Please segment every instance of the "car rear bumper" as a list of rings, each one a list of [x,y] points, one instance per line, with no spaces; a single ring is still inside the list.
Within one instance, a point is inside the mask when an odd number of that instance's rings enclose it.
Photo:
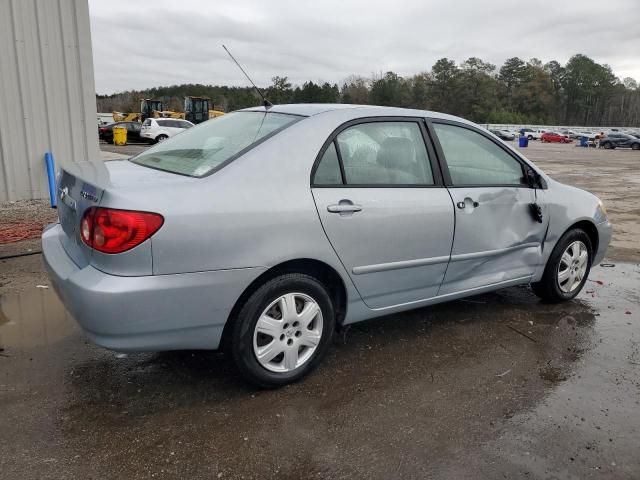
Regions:
[[[63,248],[60,239],[64,233],[58,223],[47,227],[42,236],[43,256],[52,284],[66,307],[91,340],[102,347],[123,352],[189,349],[218,349],[225,323],[236,301],[247,286],[263,272],[265,268],[245,268],[181,274],[122,277],[107,274],[91,266],[80,268],[72,261]]]

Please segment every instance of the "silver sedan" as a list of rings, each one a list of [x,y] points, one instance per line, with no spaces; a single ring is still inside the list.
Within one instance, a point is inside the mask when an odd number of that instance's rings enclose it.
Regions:
[[[591,266],[603,258],[612,233],[603,204],[592,194],[554,181],[514,149],[477,125],[456,117],[426,111],[344,105],[283,105],[245,109],[201,124],[126,161],[81,163],[65,167],[58,178],[59,222],[45,229],[42,239],[46,263],[56,291],[91,340],[107,348],[123,352],[183,349],[226,349],[245,378],[259,386],[272,387],[295,381],[311,371],[327,352],[334,328],[372,318],[515,285],[530,284],[534,293],[551,303],[574,298],[584,286]]]

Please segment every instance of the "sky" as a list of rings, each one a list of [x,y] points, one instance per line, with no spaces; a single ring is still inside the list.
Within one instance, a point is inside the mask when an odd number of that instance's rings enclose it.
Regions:
[[[618,78],[631,77],[640,81],[640,0],[565,0],[558,2],[529,0],[522,2],[483,0],[341,0],[235,0],[231,1],[195,0],[89,0],[96,89],[99,94],[185,83],[201,83],[217,85],[246,86],[247,81],[221,47],[225,44],[259,86],[268,86],[273,76],[287,76],[295,86],[308,80],[338,83],[353,74],[367,77],[391,70],[403,76],[428,71],[438,58],[447,57],[460,63],[472,55],[500,66],[506,58],[517,56],[526,60],[535,56],[545,62],[555,59],[563,64],[574,54],[583,53],[598,62],[610,65]]]

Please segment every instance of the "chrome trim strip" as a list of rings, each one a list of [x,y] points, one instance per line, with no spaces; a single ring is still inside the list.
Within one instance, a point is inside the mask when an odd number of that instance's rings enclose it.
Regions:
[[[476,259],[483,258],[487,258],[501,255],[512,252],[517,250],[529,248],[536,247],[540,248],[541,244],[536,242],[531,242],[501,249],[477,252],[462,254],[452,255],[450,262],[456,262]]]
[[[444,256],[409,260],[362,266],[353,267],[352,272],[355,275],[359,275],[378,272],[401,269],[445,263],[449,261],[449,256]]]

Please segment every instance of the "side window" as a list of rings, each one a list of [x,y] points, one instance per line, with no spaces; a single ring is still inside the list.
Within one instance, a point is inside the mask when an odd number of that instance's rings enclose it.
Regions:
[[[332,142],[327,149],[319,163],[314,175],[313,184],[318,185],[337,185],[342,184],[342,177],[338,158],[335,145],[335,142]]]
[[[168,125],[168,121],[166,120],[157,120],[156,122],[158,126],[163,127],[167,127],[171,125]]]
[[[341,157],[345,175],[345,183],[352,185],[433,185],[434,182],[428,155],[419,125],[415,122],[374,122],[355,125],[342,131],[336,138]]]
[[[521,164],[504,150],[487,138],[477,132],[461,127],[445,124],[434,123],[434,127],[445,157],[454,186],[473,185],[521,185],[525,183]]]

